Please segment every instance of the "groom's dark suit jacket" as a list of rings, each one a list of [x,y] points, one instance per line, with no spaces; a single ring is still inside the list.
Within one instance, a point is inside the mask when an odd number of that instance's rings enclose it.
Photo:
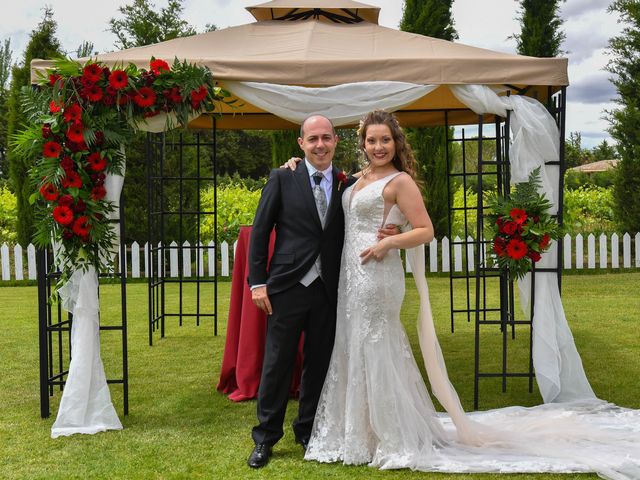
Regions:
[[[309,175],[305,163],[301,162],[295,171],[287,169],[273,169],[262,193],[253,224],[250,245],[250,260],[248,281],[250,285],[266,284],[269,295],[285,291],[298,283],[311,267],[318,255],[321,255],[322,276],[329,299],[335,305],[337,301],[337,293],[339,270],[344,234],[344,218],[342,208],[341,195],[347,185],[341,185],[337,179],[338,169],[333,168],[332,193],[323,229],[317,210],[311,187]],[[268,246],[270,233],[274,226],[276,230],[276,239],[274,251],[270,263],[268,261]]]

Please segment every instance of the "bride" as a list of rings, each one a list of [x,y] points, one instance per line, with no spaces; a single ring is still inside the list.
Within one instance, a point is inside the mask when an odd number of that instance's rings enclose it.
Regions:
[[[434,235],[432,224],[415,181],[413,154],[395,117],[383,111],[375,111],[366,115],[361,123],[359,142],[368,162],[357,182],[345,190],[342,199],[345,218],[345,235],[339,289],[335,344],[305,459],[348,464],[365,464],[382,469],[405,468],[427,471],[469,472],[596,472],[605,478],[618,479],[640,478],[640,412],[617,407],[599,400],[570,404],[555,404],[529,408],[514,407],[465,415],[456,392],[449,382],[433,326],[422,257],[413,258],[418,248],[409,251],[421,301],[420,342],[432,390],[449,415],[436,412],[413,355],[408,339],[400,321],[400,311],[405,289],[405,279],[398,249],[410,249],[430,241]],[[376,227],[391,223],[412,226],[401,234],[376,240]]]

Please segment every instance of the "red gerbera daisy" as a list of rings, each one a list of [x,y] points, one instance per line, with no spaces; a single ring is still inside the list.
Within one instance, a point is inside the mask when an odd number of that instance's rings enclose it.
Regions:
[[[541,250],[545,250],[548,246],[550,242],[551,239],[549,235],[545,233],[540,241],[539,246]]]
[[[82,199],[78,199],[77,203],[71,207],[74,213],[81,213],[85,212],[86,208],[86,204]]]
[[[102,78],[103,72],[102,68],[98,64],[94,63],[88,65],[83,68],[83,76],[88,79],[95,83],[99,81]]]
[[[53,73],[49,75],[49,82],[50,86],[54,86],[57,81],[61,79],[61,76]]]
[[[70,224],[73,220],[73,212],[69,207],[65,206],[59,206],[53,209],[53,214],[54,220],[61,225],[65,226]]]
[[[528,215],[524,209],[512,208],[510,211],[510,215],[514,222],[518,224],[519,225],[521,225],[525,223],[528,217]]]
[[[133,101],[141,108],[146,108],[151,106],[155,103],[156,99],[156,95],[154,91],[149,87],[141,87],[133,97]]]
[[[62,180],[62,186],[65,188],[81,188],[83,183],[81,178],[77,172],[73,171],[66,171],[66,176]]]
[[[166,90],[163,92],[163,96],[169,101],[173,103],[178,103],[182,101],[182,94],[181,96],[179,87],[173,87],[170,89]]]
[[[128,85],[128,76],[125,71],[119,70],[114,70],[109,77],[108,82],[109,80],[109,85],[113,88],[117,90],[124,88]]]
[[[89,217],[85,216],[80,216],[74,221],[72,229],[75,234],[81,237],[85,237],[89,234],[91,227],[89,221]]]
[[[513,238],[515,239],[510,240],[506,248],[508,256],[516,260],[519,260],[526,256],[528,252],[528,248],[525,242],[517,238]]]
[[[208,91],[206,85],[201,85],[198,89],[191,92],[191,104],[194,109],[198,109],[202,101],[207,97]]]
[[[60,163],[60,166],[66,171],[72,170],[74,166],[74,162],[70,156],[66,156],[64,157],[63,157]]]
[[[541,258],[541,257],[540,253],[533,250],[530,250],[527,255],[534,263],[538,262]]]
[[[62,107],[53,100],[51,102],[50,100],[49,109],[50,113],[56,113],[60,111]]]
[[[62,206],[65,206],[70,207],[73,203],[73,197],[70,195],[66,194],[61,196],[58,200],[58,204]]]
[[[93,87],[91,86],[95,85],[95,82],[91,79],[88,77],[84,76],[82,77],[81,78],[81,83],[83,87],[88,88]]]
[[[92,87],[86,88],[84,92],[87,98],[90,102],[97,102],[101,100],[103,96],[103,91],[101,87],[97,85],[93,85]]]
[[[52,184],[46,183],[40,188],[40,192],[43,198],[48,201],[54,201],[58,199],[59,193],[56,187]]]
[[[74,122],[81,121],[82,115],[82,109],[79,104],[75,103],[65,108],[63,115],[65,122]]]
[[[500,237],[496,237],[494,241],[493,250],[498,256],[505,256],[506,241],[504,238]]]
[[[503,226],[503,231],[508,235],[514,235],[518,229],[518,224],[512,221],[506,221]]]
[[[151,69],[155,75],[160,75],[163,71],[167,71],[171,70],[167,62],[163,60],[159,59],[153,59],[150,63],[150,67]]]
[[[91,197],[95,202],[104,198],[107,192],[106,193],[106,188],[102,185],[97,185],[92,189],[91,193]]]
[[[50,158],[58,158],[60,154],[61,150],[61,145],[56,142],[51,141],[43,144],[43,156]]]
[[[93,152],[87,157],[87,161],[91,170],[98,172],[102,171],[106,168],[107,164],[107,160],[102,157],[99,152]]]
[[[50,137],[52,134],[51,126],[49,124],[45,123],[45,125],[44,123],[41,130],[42,134],[42,137],[46,139]]]
[[[73,142],[79,143],[83,141],[84,138],[83,133],[83,126],[80,124],[72,124],[67,131],[66,137]]]

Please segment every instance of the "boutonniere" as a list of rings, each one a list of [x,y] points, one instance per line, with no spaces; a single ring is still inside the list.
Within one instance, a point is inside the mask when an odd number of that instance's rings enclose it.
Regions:
[[[337,188],[339,192],[341,188],[347,181],[347,177],[348,179],[346,172],[342,171],[340,171],[337,175],[338,186]]]

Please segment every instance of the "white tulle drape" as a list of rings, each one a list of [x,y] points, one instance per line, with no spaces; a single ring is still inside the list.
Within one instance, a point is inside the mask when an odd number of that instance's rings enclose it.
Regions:
[[[119,430],[123,428],[112,402],[100,353],[98,274],[93,266],[85,270],[79,269],[74,271],[68,281],[58,291],[63,308],[73,315],[71,334],[71,360],[67,377],[57,416],[51,431],[52,438],[80,433],[91,434],[108,430]],[[108,174],[105,179],[106,200],[113,202],[116,208],[110,215],[110,219],[117,219],[119,199],[124,180],[124,176]],[[104,265],[110,264],[119,245],[119,226],[113,228],[115,236],[111,251],[100,253]],[[58,259],[62,246],[58,244],[54,246],[54,252]]]
[[[524,182],[535,168],[541,167],[541,190],[553,205],[551,213],[557,213],[559,197],[558,184],[559,166],[545,163],[559,160],[559,133],[556,123],[544,106],[535,99],[519,95],[499,97],[490,87],[478,85],[459,85],[450,87],[455,96],[478,114],[493,113],[503,116],[511,109],[511,142],[510,149],[511,179],[513,183]],[[535,279],[535,302],[533,316],[533,361],[538,387],[545,403],[595,399],[595,395],[588,381],[572,335],[566,320],[555,273],[537,272]],[[531,290],[531,274],[527,274],[525,278],[518,282],[524,312],[528,315]],[[544,254],[537,265],[541,268],[555,268],[557,264],[557,246],[555,242],[551,249]]]
[[[396,110],[415,101],[436,89],[438,85],[419,85],[401,82],[368,82],[345,84],[330,87],[314,88],[251,82],[226,81],[224,86],[232,93],[256,106],[299,125],[311,113],[321,113],[332,120],[334,126],[339,126],[357,123],[365,113],[375,109]]]

